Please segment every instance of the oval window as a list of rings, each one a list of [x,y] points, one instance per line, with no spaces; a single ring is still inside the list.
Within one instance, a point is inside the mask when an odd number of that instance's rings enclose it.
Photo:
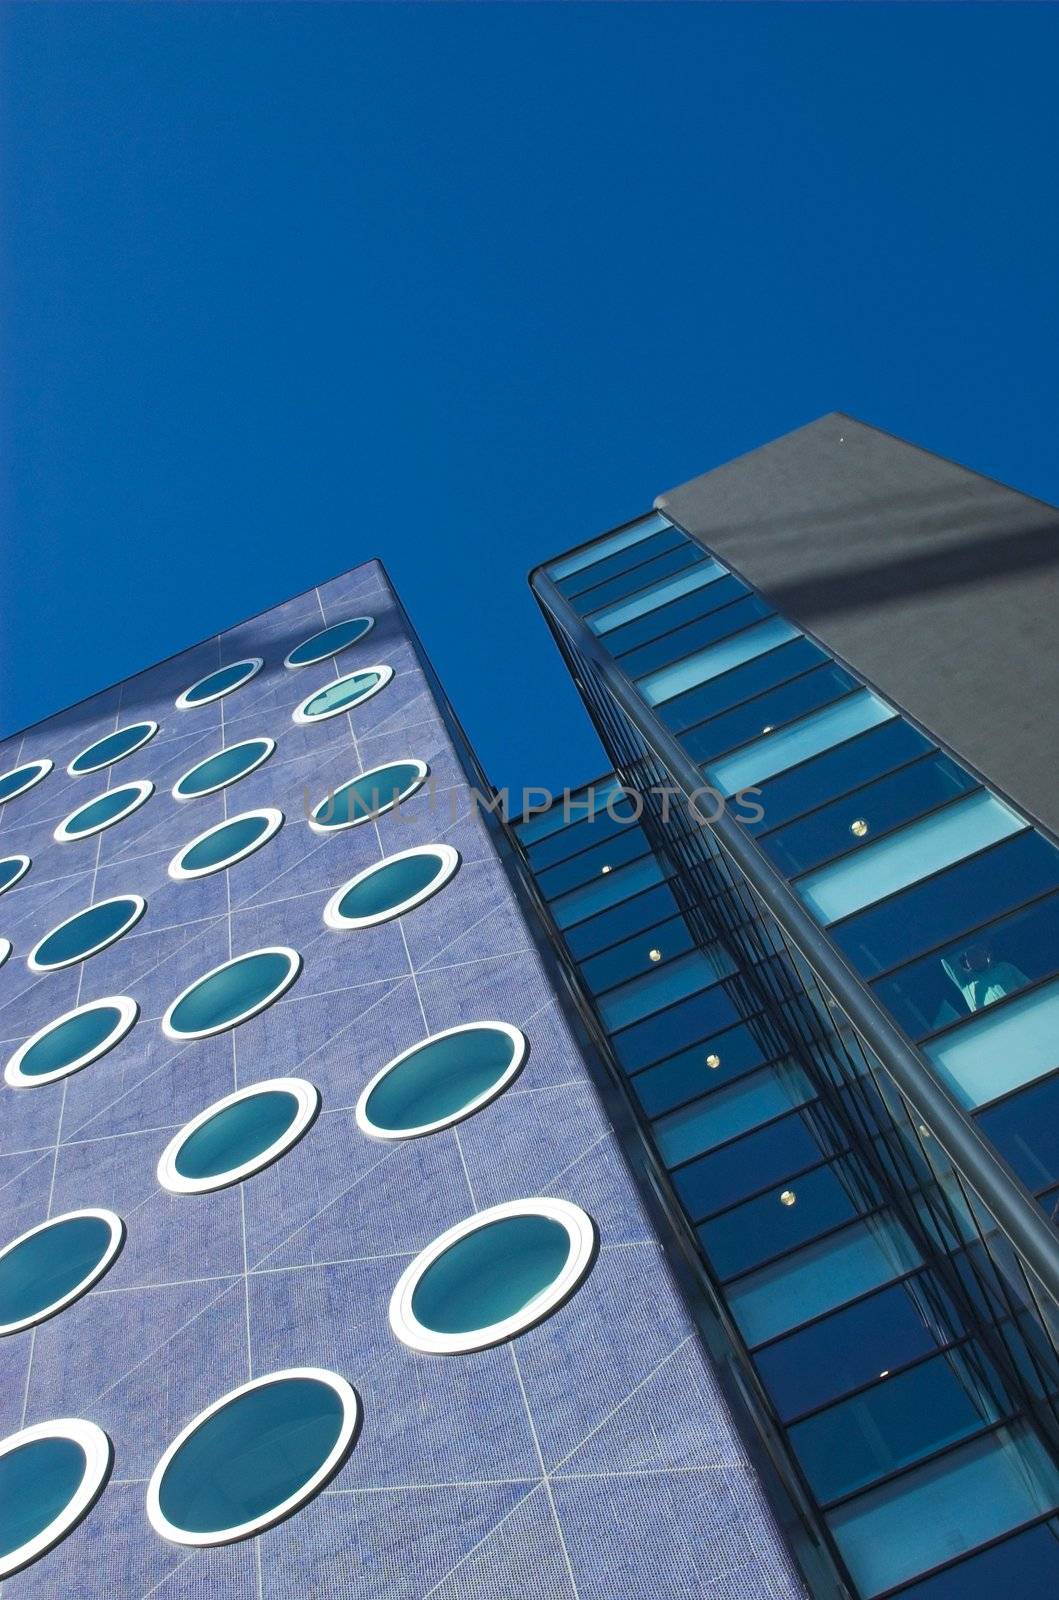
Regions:
[[[174,703],[177,709],[189,709],[216,701],[239,688],[256,676],[264,664],[262,658],[248,658],[213,671],[181,692]]]
[[[59,842],[66,842],[95,834],[115,824],[138,809],[154,792],[154,784],[145,780],[138,780],[109,791],[80,807],[68,816],[54,831],[53,838]]]
[[[147,1514],[153,1528],[165,1538],[183,1545],[210,1546],[245,1538],[282,1520],[310,1500],[339,1469],[353,1444],[361,1409],[354,1389],[338,1375],[318,1368],[292,1368],[256,1378],[225,1395],[193,1419],[170,1444],[152,1473],[147,1492]]]
[[[121,1219],[111,1211],[90,1209],[71,1212],[38,1225],[0,1250],[0,1335],[10,1334],[44,1321],[86,1293],[110,1267],[124,1243],[125,1229]]]
[[[181,1129],[162,1154],[157,1171],[159,1183],[170,1192],[188,1194],[213,1191],[236,1183],[269,1165],[298,1142],[312,1124],[320,1107],[320,1096],[315,1086],[299,1078],[270,1079],[240,1090],[211,1105]]]
[[[326,833],[351,827],[382,815],[416,792],[428,776],[429,769],[425,762],[410,758],[374,768],[343,784],[326,796],[313,810],[309,819],[310,828],[317,833]]]
[[[167,1036],[177,1039],[206,1037],[242,1023],[263,1010],[281,996],[296,980],[302,968],[302,958],[295,950],[285,947],[271,947],[239,956],[212,969],[185,989],[169,1007],[163,1018],[163,1029]]]
[[[313,635],[294,648],[285,659],[285,666],[292,669],[311,665],[339,653],[368,634],[375,623],[372,617],[362,616],[348,619],[328,627]]]
[[[157,734],[159,725],[152,720],[129,725],[95,742],[75,756],[66,769],[68,774],[76,776],[89,774],[122,760],[141,748]]]
[[[90,1510],[106,1483],[114,1457],[109,1437],[95,1424],[81,1419],[65,1418],[28,1427],[0,1441],[0,1578],[7,1577],[43,1555],[75,1527]]]
[[[393,668],[387,665],[376,665],[345,675],[307,697],[292,713],[293,721],[298,724],[319,722],[347,711],[369,699],[389,683],[393,676]]]
[[[9,771],[0,778],[0,805],[15,798],[32,788],[53,770],[54,763],[46,758],[25,764]]]
[[[17,884],[29,870],[31,865],[31,857],[21,854],[0,859],[0,894]]]
[[[198,763],[182,776],[173,787],[172,794],[178,800],[187,800],[211,794],[236,782],[263,764],[275,752],[276,742],[267,736],[244,741],[219,752]]]
[[[118,996],[101,999],[79,1006],[47,1024],[21,1045],[9,1059],[4,1070],[5,1081],[13,1088],[35,1087],[68,1076],[102,1057],[125,1037],[137,1020],[139,1013],[138,1003],[129,997]]]
[[[586,1275],[595,1254],[596,1236],[593,1220],[580,1208],[564,1200],[537,1198],[496,1205],[451,1228],[420,1253],[401,1276],[391,1299],[389,1316],[393,1333],[411,1348],[437,1353],[455,1353],[482,1349],[510,1339],[542,1320],[564,1302]]]
[[[365,1133],[378,1139],[416,1138],[464,1119],[499,1095],[523,1068],[529,1044],[521,1030],[502,1022],[480,1022],[460,1025],[434,1035],[397,1056],[372,1079],[361,1094],[356,1107],[357,1123]]]
[[[335,893],[325,908],[324,921],[334,930],[369,927],[400,915],[421,903],[438,891],[452,876],[460,863],[459,853],[451,846],[438,844],[413,848],[393,855],[361,872]]]
[[[27,959],[28,966],[35,971],[48,971],[68,966],[87,958],[112,944],[140,920],[146,909],[146,901],[139,895],[125,895],[105,900],[74,915],[57,926],[37,944]]]
[[[228,867],[247,857],[271,839],[283,824],[283,812],[272,807],[239,815],[205,830],[181,849],[169,864],[168,871],[171,878],[178,880],[198,878]]]

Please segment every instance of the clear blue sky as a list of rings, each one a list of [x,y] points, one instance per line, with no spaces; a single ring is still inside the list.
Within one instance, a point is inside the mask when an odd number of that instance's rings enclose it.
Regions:
[[[833,408],[843,409],[1044,497],[1057,500],[1059,13],[1053,6],[321,5],[21,4],[1,15],[4,462],[0,729],[13,730],[369,556],[383,557],[492,776],[499,782],[579,782],[602,760],[524,582],[534,561],[646,509],[657,492]]]

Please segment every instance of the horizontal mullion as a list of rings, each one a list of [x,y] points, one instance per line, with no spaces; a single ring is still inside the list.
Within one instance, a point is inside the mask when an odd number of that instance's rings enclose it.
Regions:
[[[954,862],[949,862],[923,877],[892,891],[876,900],[826,924],[826,931],[830,932],[850,922],[854,918],[885,904],[912,889],[918,889],[940,877],[945,873],[985,854],[989,851],[1033,831],[1032,826],[1028,825],[978,850],[974,851]],[[906,965],[911,957],[897,964]],[[872,981],[880,975],[873,975]],[[946,943],[954,942],[950,938]]]
[[[685,728],[675,737],[682,739],[691,734],[695,733],[726,716],[751,704],[755,701],[766,699],[780,688],[784,688],[820,670],[829,664],[818,662],[804,668],[779,684],[757,692],[731,704],[715,714]],[[729,747],[718,753],[722,755],[728,754],[731,749],[737,747]],[[759,660],[775,651],[763,652],[762,657],[754,658]],[[720,674],[716,680],[709,680],[715,682],[727,674]],[[785,644],[774,648],[779,649],[785,648]],[[786,641],[787,645],[797,641]],[[776,724],[777,729],[782,724]]]
[[[698,763],[700,769],[708,778],[710,764],[728,757],[736,752],[784,730],[822,711],[829,710],[834,706],[863,692],[863,686],[858,683],[822,705],[809,707],[784,721],[769,725],[769,733],[761,731],[726,748],[715,753],[706,761]],[[784,768],[768,776],[777,777],[794,768]],[[832,746],[814,753],[818,755],[827,754],[827,749],[836,748]],[[677,738],[684,739],[683,733]]]
[[[996,1547],[1053,1519],[1057,1509],[1053,1507],[967,1550],[939,1562],[920,1573],[880,1592],[873,1600],[899,1600],[917,1586],[962,1564],[970,1561],[987,1550]]]
[[[795,888],[806,878],[825,868],[865,851],[873,845],[902,831],[915,827],[921,822],[979,793],[992,793],[981,784],[974,788],[949,796],[913,817],[897,823],[876,834],[867,842],[854,843],[810,868],[805,868],[787,879]],[[926,878],[907,883],[904,888],[912,888]],[[948,862],[948,866],[958,865],[958,862]]]
[[[720,1030],[715,1029],[701,1036],[700,1040],[694,1040],[682,1045],[644,1066],[630,1071],[622,1066],[621,1070],[631,1083],[643,1073],[656,1067],[660,1066],[700,1044],[706,1045],[716,1038],[718,1034],[728,1032],[737,1027],[749,1027],[762,1018],[770,1019],[770,1013],[767,1007],[762,1007],[749,1017],[728,1025]],[[781,1052],[769,1060],[777,1060],[785,1058]],[[764,1061],[761,1065],[770,1064]]]
[[[836,1314],[869,1299],[884,1290],[906,1282],[931,1270],[928,1263],[921,1261],[880,1284],[876,1284],[824,1311],[807,1318],[791,1327],[754,1344],[747,1343],[747,1347],[752,1355],[772,1347],[804,1329],[821,1323]]]
[[[788,827],[799,824],[838,801],[849,799],[862,791],[870,788],[879,782],[921,762],[925,762],[940,752],[930,750],[918,753],[885,772],[865,781],[857,782],[849,789],[830,795],[815,803],[804,811],[771,828],[765,829],[755,836],[757,840],[764,840]]]
[[[642,679],[656,675],[657,673],[669,671],[685,662],[689,661],[711,649],[718,644],[726,643],[751,629],[759,626],[774,619],[780,614],[773,610],[757,617],[726,634],[721,635],[705,644],[700,645],[669,661],[662,663],[655,667],[651,668],[634,678],[623,664],[613,657],[616,666],[623,672],[630,683],[634,685],[639,693],[638,685]],[[715,682],[725,674],[718,674],[714,677],[704,681]],[[794,638],[782,641],[783,645],[795,642]],[[680,695],[673,695],[672,700],[678,699]],[[692,689],[700,685],[691,685],[688,689]],[[745,665],[747,662],[739,662],[739,666]],[[748,598],[744,595],[740,600]],[[770,652],[762,652],[763,656]],[[757,656],[749,659],[759,659]],[[667,702],[659,702],[664,705]],[[656,709],[652,705],[652,710]]]
[[[735,596],[719,605],[705,610],[698,616],[689,618],[669,628],[665,628],[649,639],[643,640],[621,652],[610,651],[613,660],[620,664],[630,655],[635,654],[638,650],[661,644],[667,637],[677,634],[711,617],[718,617],[725,611],[751,597],[752,591],[746,590],[744,585],[744,592]],[[601,635],[600,640],[605,648],[607,635]],[[703,592],[708,592],[708,584]]]
[[[1003,996],[977,1011],[956,1019],[930,1033],[919,1036],[917,1042],[921,1045],[930,1044],[965,1027],[979,1018],[987,1015],[992,1018],[1011,1006],[1012,1002],[1022,1001],[1041,988],[1053,983],[1059,970],[1059,955],[1055,965],[1048,972],[1017,990]],[[1032,1079],[1020,1086],[1025,1089],[1040,1079]]]
[[[877,1375],[830,1399],[782,1421],[783,1428],[792,1428],[836,1408],[861,1394],[866,1393],[892,1378],[898,1377],[944,1354],[948,1354],[960,1349],[978,1337],[973,1330],[919,1354],[903,1364],[889,1369],[885,1380]]]
[[[975,923],[961,933],[950,937],[899,961],[864,981],[873,986],[879,982],[899,974],[903,970],[944,951],[957,942],[989,928],[996,922],[1016,915],[1045,899],[1059,893],[1053,885],[1039,891],[1029,899],[1000,913],[993,912],[981,922]],[[994,849],[1007,842],[1006,837],[986,849]],[[979,850],[979,855],[987,852]],[[908,885],[911,889],[917,885]],[[961,862],[952,865],[959,866]]]
[[[1029,1082],[1017,1085],[1005,1091],[991,1100],[975,1107],[971,1115],[976,1119],[985,1113],[1036,1087],[1044,1084],[1059,1076],[1059,1065],[1050,1071]],[[1044,1185],[1044,1190],[1053,1187],[1057,1180],[1052,1180]]]
[[[823,1511],[829,1512],[876,1491],[884,1484],[889,1484],[961,1450],[970,1444],[1019,1421],[1027,1413],[1014,1409],[1007,1412],[996,1421],[984,1424],[978,1429],[911,1462],[903,1464],[884,1476],[853,1491],[828,1501],[816,1501]]]

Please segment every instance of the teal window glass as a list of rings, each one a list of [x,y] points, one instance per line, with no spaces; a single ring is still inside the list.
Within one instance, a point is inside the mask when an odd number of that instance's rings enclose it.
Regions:
[[[978,1106],[1051,1071],[1058,1065],[1056,1040],[1059,1035],[1059,980],[1011,1001],[998,1010],[986,1012],[924,1047],[927,1056],[964,1107]]]
[[[179,1147],[174,1162],[177,1172],[186,1179],[199,1180],[217,1177],[234,1170],[253,1160],[282,1138],[296,1118],[299,1108],[297,1099],[286,1091],[264,1090],[224,1107],[190,1134]]]
[[[676,913],[677,903],[668,884],[661,883],[631,895],[614,906],[597,913],[567,929],[564,935],[567,946],[575,960],[584,960]]]
[[[156,724],[149,722],[142,722],[127,726],[95,742],[79,754],[70,764],[70,773],[83,774],[114,763],[126,757],[149,741],[157,731]]]
[[[242,742],[205,759],[194,767],[181,778],[176,786],[176,793],[183,798],[189,798],[213,792],[237,781],[258,767],[271,755],[273,747],[271,741],[261,738]]]
[[[312,814],[313,820],[320,827],[339,828],[378,814],[415,790],[425,780],[419,765],[407,761],[394,763],[348,781],[337,788],[315,807]]]
[[[142,914],[141,906],[130,897],[120,897],[89,908],[67,920],[43,939],[34,952],[34,959],[38,967],[62,966],[83,958],[86,954],[114,941],[136,922]]]
[[[182,698],[185,703],[192,706],[217,698],[234,690],[256,674],[259,668],[255,661],[245,660],[221,668],[185,690]]]
[[[627,622],[605,636],[605,644],[610,653],[625,666],[627,654],[652,641],[656,640],[714,612],[749,594],[747,585],[731,574],[716,577],[704,588],[695,589],[679,598],[673,599],[659,609]],[[674,584],[694,575],[700,569],[696,567],[677,579],[671,580]],[[673,660],[681,652],[674,650],[659,660]]]
[[[121,1011],[116,1006],[101,1006],[95,1009],[83,1011],[55,1024],[33,1045],[20,1061],[20,1072],[25,1076],[34,1077],[48,1075],[101,1048],[109,1038],[115,1045],[127,1030],[116,1032],[123,1020]]]
[[[7,1327],[40,1315],[65,1297],[72,1294],[99,1266],[112,1246],[112,1229],[103,1218],[96,1216],[74,1216],[58,1219],[54,1223],[31,1234],[0,1257],[0,1326]]]
[[[762,597],[751,593],[733,603],[698,617],[672,632],[665,633],[621,657],[621,665],[630,677],[638,679],[658,668],[685,658],[718,641],[725,640],[771,614],[773,609]]]
[[[181,997],[169,1014],[169,1025],[176,1034],[219,1030],[233,1025],[244,1016],[260,1010],[288,986],[293,969],[290,956],[278,951],[262,951],[238,958],[203,978]]]
[[[517,1046],[510,1034],[484,1024],[428,1041],[395,1065],[375,1086],[365,1101],[364,1111],[374,1127],[398,1134],[454,1117],[494,1087],[513,1064]]]
[[[193,1534],[215,1533],[263,1518],[297,1494],[327,1462],[341,1435],[345,1415],[342,1399],[333,1387],[309,1377],[288,1377],[250,1389],[219,1408],[189,1435],[168,1463],[158,1488],[159,1506],[164,1516],[177,1528]]]
[[[777,1188],[744,1203],[701,1225],[696,1231],[716,1273],[723,1279],[740,1275],[855,1218],[858,1212],[838,1174],[826,1165],[791,1180],[789,1188]],[[796,1201],[789,1206],[781,1201],[780,1193],[793,1194]]]
[[[733,793],[750,785],[759,783],[895,716],[895,711],[869,691],[862,691],[814,713],[784,729],[762,737],[746,748],[707,766],[707,773],[716,786],[726,793]]]
[[[304,707],[304,715],[311,718],[333,713],[344,708],[352,708],[380,683],[380,674],[371,670],[350,675],[329,685],[311,698]]]
[[[698,1159],[674,1173],[674,1187],[694,1221],[733,1205],[788,1178],[791,1174],[818,1164],[828,1152],[812,1129],[806,1115],[797,1113],[759,1129]]]
[[[265,841],[272,828],[270,818],[259,814],[239,818],[220,824],[197,842],[184,850],[177,859],[181,868],[190,873],[220,868],[234,856],[251,850],[254,845]]]
[[[659,705],[781,644],[798,637],[798,629],[784,619],[773,617],[670,666],[648,675],[640,683],[641,691],[650,705]]]
[[[32,787],[44,777],[50,769],[44,763],[32,762],[12,770],[0,777],[0,805]]]
[[[763,782],[759,799],[763,814],[760,820],[747,824],[749,832],[760,833],[776,828],[907,763],[931,750],[928,740],[909,723],[895,717]]]
[[[337,910],[342,917],[352,919],[375,917],[394,911],[410,899],[424,892],[444,875],[445,869],[442,859],[431,851],[383,863],[349,888],[338,901]]]
[[[829,659],[821,649],[802,636],[798,636],[793,641],[782,644],[680,695],[660,706],[658,714],[664,723],[677,733],[730,710],[747,700],[788,682],[814,667],[829,663]]]
[[[944,809],[801,879],[796,888],[810,910],[823,922],[830,922],[852,913],[1024,828],[1024,823],[1009,807],[984,790],[963,798]]]
[[[371,628],[373,619],[366,617],[355,617],[341,622],[318,632],[294,648],[287,657],[287,664],[292,667],[308,665],[339,653],[363,637]]]
[[[734,964],[720,948],[713,951],[694,950],[680,959],[656,966],[654,970],[634,979],[614,990],[598,1001],[600,1015],[607,1029],[623,1028],[734,973]]]
[[[850,674],[833,663],[817,667],[775,688],[684,732],[680,742],[695,762],[702,764],[760,736],[766,727],[778,727],[838,700],[858,686]]]
[[[537,885],[542,895],[549,901],[574,888],[599,878],[604,864],[614,869],[647,854],[649,847],[642,830],[630,822],[626,823],[622,831],[602,840],[577,855],[537,873]]]
[[[739,1020],[738,1010],[721,982],[687,999],[673,1004],[663,1011],[625,1028],[613,1036],[613,1046],[619,1061],[627,1072],[634,1072],[650,1063],[672,1054],[693,1041],[718,1032]]]
[[[412,1295],[411,1310],[420,1323],[435,1333],[466,1334],[494,1325],[520,1313],[549,1288],[562,1271],[570,1254],[570,1239],[565,1227],[550,1217],[528,1214],[508,1217],[484,1225],[458,1239],[429,1266],[419,1280]]]
[[[693,949],[695,942],[683,917],[677,916],[651,927],[581,964],[581,978],[594,993],[600,994],[631,978],[653,970],[657,960],[668,962]]]
[[[695,592],[725,575],[726,569],[714,559],[706,559],[675,577],[667,578],[650,585],[635,596],[602,609],[589,619],[589,624],[597,634],[604,635],[632,621],[650,614],[678,599]]]
[[[64,830],[68,836],[99,830],[123,816],[127,811],[137,808],[144,798],[142,790],[129,786],[123,786],[110,791],[82,807],[67,819]]]
[[[654,1135],[664,1161],[670,1166],[687,1161],[747,1132],[813,1099],[814,1091],[803,1073],[792,1063],[781,1063],[763,1069],[703,1097],[661,1118],[654,1126]],[[716,1078],[720,1070],[712,1071],[705,1065],[703,1055],[698,1052],[697,1076]],[[651,1074],[644,1074],[634,1081],[638,1090]],[[656,1074],[667,1069],[657,1067]]]
[[[568,893],[555,901],[552,906],[553,917],[560,928],[564,928],[606,909],[659,882],[662,878],[662,870],[654,856],[647,856],[631,864],[603,874],[601,865],[599,877],[591,883]]]
[[[634,565],[615,558],[615,565],[622,569],[610,578],[578,592],[570,601],[580,613],[592,611],[638,593],[643,587],[694,566],[702,554],[681,535],[671,532],[645,543],[638,552],[644,559]]]
[[[1059,1474],[1039,1441],[1024,1427],[996,1430],[857,1498],[828,1515],[830,1526],[854,1578],[863,1594],[870,1597],[912,1578],[1054,1507],[1059,1497]]]
[[[22,878],[28,869],[28,864],[26,858],[22,856],[14,856],[0,859],[0,894]]]
[[[30,1441],[0,1456],[0,1557],[6,1557],[39,1536],[61,1514],[80,1488],[87,1466],[86,1454],[76,1440],[59,1437],[46,1437]]]
[[[589,566],[595,565],[612,555],[621,552],[670,526],[669,521],[659,513],[653,513],[639,521],[607,537],[593,543],[549,565],[546,569],[549,575],[556,582],[582,571]]]

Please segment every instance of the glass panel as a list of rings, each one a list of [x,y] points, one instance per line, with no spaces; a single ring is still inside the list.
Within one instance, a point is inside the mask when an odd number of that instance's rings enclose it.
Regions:
[[[600,805],[593,816],[583,816],[573,813],[570,824],[547,837],[526,846],[528,860],[535,874],[582,851],[586,848],[627,831],[632,810],[631,802],[614,800],[612,808],[613,816]]]
[[[655,963],[650,952],[655,951],[659,961],[668,961],[694,948],[695,942],[683,917],[675,917],[642,932],[583,964],[581,968],[581,976],[586,985],[598,995],[636,975],[653,970]]]
[[[0,1459],[0,1558],[9,1556],[40,1535],[66,1508],[82,1484],[88,1463],[85,1451],[73,1438],[46,1436],[31,1440],[6,1452]]]
[[[730,639],[711,646],[686,660],[665,668],[641,680],[641,692],[649,704],[657,705],[766,652],[776,646],[798,637],[798,630],[783,618],[773,617],[746,630]]]
[[[4,1328],[37,1315],[74,1291],[97,1268],[111,1246],[113,1238],[111,1226],[102,1216],[77,1215],[58,1219],[21,1240],[0,1258],[0,1323]]]
[[[733,576],[727,575],[718,578],[705,587],[694,591],[645,616],[629,622],[605,637],[605,644],[615,658],[622,660],[630,652],[662,635],[672,633],[686,624],[712,613],[750,593],[745,583]],[[667,580],[675,584],[681,579]]]
[[[349,886],[338,901],[336,909],[343,918],[354,919],[380,916],[386,913],[395,912],[409,900],[427,891],[431,885],[443,883],[451,874],[451,867],[433,850],[426,850],[419,854],[384,860]]]
[[[543,812],[514,823],[515,831],[523,845],[528,846],[571,826],[575,822],[589,820],[588,802],[588,788],[571,795],[565,806],[561,801]],[[620,780],[615,776],[606,779],[595,785],[587,786],[593,789],[592,816],[604,815],[608,796],[621,787]]]
[[[678,912],[677,903],[668,885],[661,884],[645,892],[636,894],[618,905],[567,930],[564,936],[568,949],[575,960],[582,960]]]
[[[233,1025],[247,1013],[261,1008],[288,986],[293,969],[290,957],[278,950],[269,950],[236,958],[200,980],[175,1004],[170,1015],[170,1026],[178,1033],[197,1033]]]
[[[731,1278],[791,1250],[856,1217],[857,1210],[842,1182],[830,1166],[824,1166],[790,1181],[790,1187],[778,1187],[699,1226],[696,1232],[718,1276]],[[793,1203],[780,1197],[794,1195]]]
[[[453,1116],[489,1091],[513,1064],[516,1047],[510,1035],[493,1026],[482,1024],[424,1042],[382,1077],[366,1099],[365,1112],[375,1127],[395,1132],[418,1129]]]
[[[591,617],[588,624],[598,636],[607,634],[639,618],[643,618],[682,597],[693,593],[723,577],[727,570],[716,560],[704,558],[680,576],[662,580],[649,586],[632,598],[605,608]]]
[[[730,959],[721,949],[710,952],[696,950],[631,981],[610,993],[597,1003],[600,1015],[608,1030],[621,1028],[668,1005],[715,983],[719,978],[731,976],[735,969]]]
[[[1025,1183],[1034,1191],[1059,1180],[1059,1073],[980,1113],[977,1119],[982,1130]]]
[[[797,1112],[698,1159],[690,1165],[674,1173],[674,1187],[694,1220],[699,1220],[787,1178],[793,1173],[819,1163],[828,1153],[825,1141],[811,1129],[807,1113]]]
[[[629,1072],[674,1053],[687,1044],[738,1021],[738,1013],[721,983],[711,988],[615,1035],[612,1044],[619,1062]]]
[[[760,833],[775,828],[813,809],[825,801],[838,796],[900,766],[931,749],[928,740],[903,719],[895,718],[761,784],[759,801],[764,813],[760,821],[748,825],[750,833]]]
[[[997,1596],[1006,1595],[1015,1600],[1023,1596],[1040,1598],[1059,1593],[1059,1523],[1051,1519],[1011,1537],[913,1587],[901,1591],[901,1600],[997,1600]]]
[[[767,1029],[744,1025],[700,1038],[698,1043],[642,1073],[633,1080],[633,1086],[647,1114],[656,1116],[757,1068],[777,1053]]]
[[[565,928],[613,905],[660,881],[662,877],[661,867],[653,856],[647,856],[629,865],[600,876],[591,883],[569,893],[553,903],[551,908],[553,917],[560,928]]]
[[[978,786],[976,779],[944,755],[938,752],[862,788],[759,840],[762,848],[788,875],[803,872],[856,846],[858,839],[873,839]],[[867,831],[854,833],[853,824],[864,824]]]
[[[856,687],[856,683],[849,673],[836,665],[822,665],[744,704],[684,733],[681,739],[682,746],[696,762],[703,763],[760,735],[768,728],[777,727],[835,700]]]
[[[829,659],[821,649],[801,636],[679,696],[659,708],[658,714],[663,722],[677,733],[728,710],[746,700],[788,681],[815,666],[828,663]]]
[[[918,1254],[899,1222],[883,1213],[842,1230],[750,1275],[729,1289],[729,1305],[749,1344],[758,1344],[849,1301],[921,1264]]]
[[[878,724],[896,716],[895,711],[869,691],[862,691],[814,713],[795,724],[757,740],[752,745],[710,765],[706,770],[714,784],[724,792],[731,793],[760,782]]]
[[[1052,897],[1008,918],[992,924],[874,984],[876,994],[910,1036],[916,1039],[981,1010],[1053,972],[1059,965],[1059,897]]]
[[[647,586],[691,567],[701,559],[701,551],[682,535],[671,532],[656,537],[632,553],[638,556],[637,565],[616,556],[611,563],[616,572],[605,581],[597,581],[602,575],[602,568],[593,573],[593,585],[571,597],[571,603],[578,612],[593,611],[633,595]]]
[[[752,594],[699,617],[672,632],[667,632],[623,656],[620,663],[630,677],[637,678],[670,662],[675,662],[716,641],[725,639],[760,619],[771,615],[773,608],[759,596]]]
[[[1059,887],[1059,852],[1038,834],[1028,830],[993,849],[891,899],[832,929],[829,934],[861,972],[870,978],[918,952],[952,939],[963,930],[1019,905],[1046,890]]]
[[[877,1594],[1054,1507],[1059,1494],[1059,1475],[1041,1445],[1024,1427],[1003,1429],[950,1452],[940,1460],[907,1473],[830,1514],[828,1520],[853,1577],[866,1595]]]
[[[689,1160],[774,1118],[813,1099],[815,1090],[795,1063],[787,1062],[765,1068],[727,1087],[715,1091],[656,1122],[653,1131],[663,1160],[670,1166]],[[634,1080],[638,1091],[647,1079],[668,1069],[661,1066]],[[713,1076],[703,1065],[700,1053],[696,1064],[702,1077]]]
[[[280,1140],[299,1114],[299,1101],[287,1091],[263,1090],[223,1108],[189,1135],[180,1146],[174,1158],[175,1170],[185,1178],[195,1180],[217,1177],[249,1163]]]
[[[613,869],[646,854],[649,846],[641,828],[630,822],[622,826],[622,831],[607,838],[552,868],[537,873],[537,883],[541,893],[546,899],[552,899],[580,885],[585,884],[600,877],[602,867],[607,866]]]
[[[548,1289],[562,1271],[570,1255],[571,1241],[567,1229],[553,1218],[537,1214],[514,1215],[483,1225],[454,1242],[426,1268],[412,1293],[412,1313],[426,1327],[439,1333],[460,1334],[491,1326],[517,1315]]]
[[[1059,1066],[1059,982],[1053,982],[959,1027],[936,1042],[925,1046],[925,1053],[962,1104],[974,1108]]]
[[[558,585],[560,580],[599,563],[612,555],[625,550],[670,526],[668,520],[659,513],[652,514],[549,565],[546,569],[549,575]]]
[[[811,911],[823,922],[834,921],[907,886],[1023,828],[1023,820],[990,793],[981,790],[912,825],[800,880],[795,887]]]

